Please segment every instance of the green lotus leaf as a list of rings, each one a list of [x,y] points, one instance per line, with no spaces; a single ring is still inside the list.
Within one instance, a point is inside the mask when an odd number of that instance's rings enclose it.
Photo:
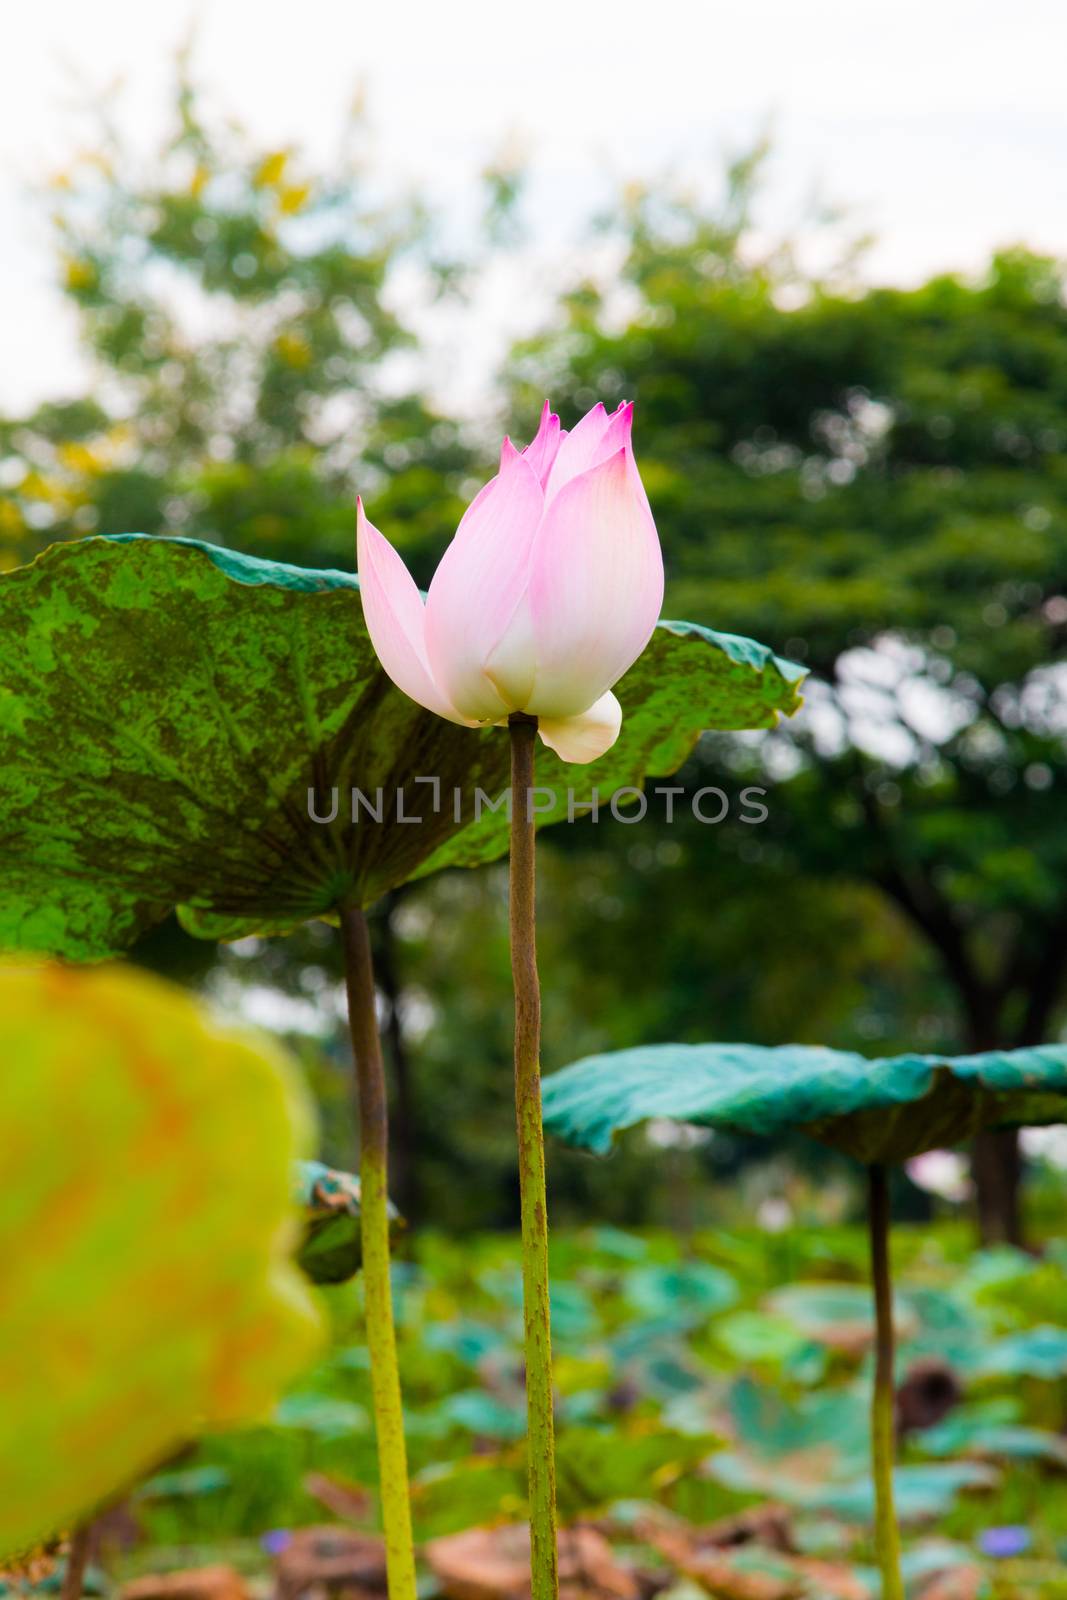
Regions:
[[[557,1489],[561,1516],[569,1519],[586,1512],[644,1495],[658,1474],[666,1470],[674,1476],[696,1472],[706,1457],[722,1443],[720,1435],[672,1432],[665,1428],[606,1434],[602,1427],[566,1427],[557,1437]]]
[[[225,1469],[217,1466],[204,1466],[163,1472],[155,1475],[138,1485],[133,1498],[140,1501],[177,1500],[194,1499],[227,1491],[233,1486],[233,1475]]]
[[[951,1289],[913,1284],[894,1294],[894,1322],[898,1337],[899,1370],[904,1372],[917,1362],[931,1358],[947,1363],[966,1381],[979,1374],[981,1362],[990,1346],[990,1334],[987,1325],[961,1293],[958,1281]]]
[[[976,1353],[973,1370],[977,1377],[1031,1377],[1051,1381],[1067,1375],[1067,1329],[1049,1325],[1041,1325],[991,1342],[986,1341]]]
[[[789,1318],[754,1310],[739,1310],[715,1322],[714,1338],[734,1361],[750,1367],[758,1363],[781,1364],[796,1357],[806,1349],[807,1339]]]
[[[372,1423],[367,1411],[359,1404],[336,1396],[318,1393],[288,1394],[277,1406],[273,1418],[275,1426],[305,1432],[324,1438],[353,1437],[371,1432]]]
[[[831,1344],[855,1344],[861,1347],[874,1334],[874,1313],[869,1286],[843,1283],[801,1282],[783,1286],[768,1296],[766,1303],[771,1310],[787,1319],[807,1337]],[[900,1334],[900,1310],[898,1305],[895,1319]]]
[[[320,1332],[317,1312],[288,1255],[297,1223],[290,1192],[292,1164],[311,1132],[309,1111],[286,1059],[267,1041],[225,1033],[184,993],[145,974],[113,967],[92,972],[22,963],[0,967],[0,1046],[4,1161],[0,1206],[0,1366],[5,1378],[0,1414],[0,1555],[21,1548],[78,1518],[208,1427],[256,1418],[269,1410],[281,1385],[311,1353]]]
[[[422,1342],[427,1349],[444,1352],[464,1364],[475,1367],[485,1359],[513,1353],[515,1346],[505,1333],[495,1326],[467,1318],[459,1317],[446,1322],[431,1322],[422,1330]]]
[[[949,1513],[960,1495],[969,1491],[982,1492],[993,1489],[1001,1481],[997,1469],[983,1463],[968,1461],[952,1461],[924,1464],[911,1464],[895,1468],[893,1476],[895,1509],[901,1522],[927,1522]],[[870,1478],[829,1488],[820,1502],[820,1508],[833,1513],[845,1520],[870,1523],[874,1514],[874,1489]]]
[[[422,710],[393,686],[380,668],[365,629],[355,577],[261,561],[195,541],[125,535],[58,544],[0,581],[0,946],[92,960],[118,953],[176,906],[187,928],[208,938],[281,931],[350,903],[368,904],[394,885],[450,865],[473,866],[507,851],[505,810],[475,814],[477,788],[496,801],[508,786],[509,745],[501,730],[465,730]],[[754,643],[686,624],[664,623],[617,689],[624,709],[623,731],[613,750],[593,766],[567,766],[546,750],[538,752],[537,781],[556,794],[541,822],[558,820],[597,791],[605,802],[617,790],[678,769],[703,729],[765,728],[797,707],[802,670]],[[360,802],[352,821],[352,788],[359,789],[384,820],[377,823]]]
[[[694,1326],[704,1322],[708,1317],[733,1305],[740,1296],[736,1280],[722,1269],[701,1261],[693,1261],[676,1266],[650,1265],[631,1270],[625,1279],[626,1298],[648,1318],[667,1317],[681,1327]]]
[[[609,1150],[615,1133],[650,1118],[667,1118],[735,1133],[771,1137],[801,1131],[864,1162],[898,1163],[927,1149],[960,1143],[984,1128],[1057,1123],[1067,1118],[1067,1046],[1059,1045],[958,1056],[908,1054],[879,1060],[823,1047],[669,1044],[636,1048],[585,1058],[544,1080],[545,1127],[570,1143],[601,1152]]]
[[[768,1496],[807,1510],[831,1512],[849,1521],[870,1522],[875,1500],[869,1473],[869,1403],[865,1391],[854,1388],[804,1395],[795,1404],[745,1378],[733,1385],[727,1400],[727,1423],[732,1445],[708,1458],[704,1470],[717,1481],[738,1492]],[[979,1463],[954,1461],[896,1467],[893,1475],[898,1514],[904,1519],[925,1518],[948,1510],[961,1490],[990,1486],[997,1474]]]
[[[1045,1461],[1059,1468],[1067,1467],[1067,1440],[1048,1430],[1020,1423],[1016,1418],[1017,1406],[1010,1398],[1002,1402],[958,1409],[934,1427],[922,1431],[917,1438],[924,1453],[939,1457],[964,1455],[977,1458]]]
[[[515,1440],[525,1437],[528,1426],[525,1407],[520,1398],[516,1403],[510,1404],[485,1390],[469,1389],[449,1394],[438,1404],[437,1413],[446,1430],[460,1429],[488,1439]]]

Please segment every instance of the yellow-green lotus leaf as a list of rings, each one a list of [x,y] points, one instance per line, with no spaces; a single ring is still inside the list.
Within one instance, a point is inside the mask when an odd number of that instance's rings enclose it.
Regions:
[[[183,992],[134,970],[16,964],[0,966],[0,1557],[74,1521],[207,1427],[256,1417],[272,1407],[281,1385],[313,1353],[319,1316],[289,1257],[296,1220],[291,1197],[291,1162],[306,1151],[311,1117],[285,1058],[266,1041],[224,1032]]]

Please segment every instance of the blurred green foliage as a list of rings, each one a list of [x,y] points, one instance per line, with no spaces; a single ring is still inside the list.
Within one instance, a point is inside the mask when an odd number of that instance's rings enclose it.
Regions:
[[[723,1193],[720,1224],[684,1241],[663,1232],[624,1233],[604,1226],[557,1232],[551,1246],[561,1505],[567,1517],[595,1514],[627,1547],[642,1543],[631,1531],[659,1513],[704,1523],[772,1498],[786,1507],[799,1549],[866,1569],[871,1560],[866,1472],[871,1321],[862,1232],[807,1225],[817,1194],[810,1188],[797,1199],[797,1226],[787,1235],[759,1234]],[[908,1433],[898,1484],[912,1561],[921,1560],[933,1533],[959,1540],[963,1557],[975,1560],[980,1530],[1015,1521],[1028,1526],[1032,1541],[1023,1593],[1043,1596],[1067,1531],[1067,1500],[1061,1468],[1067,1353],[1048,1366],[1035,1365],[1024,1344],[1035,1322],[1062,1317],[1063,1249],[1051,1246],[1048,1279],[1024,1308],[1015,1292],[1027,1258],[1006,1251],[974,1254],[966,1229],[944,1226],[898,1230],[893,1249],[899,1282],[900,1377],[939,1347],[958,1375],[963,1395],[942,1423]],[[512,1241],[474,1233],[460,1240],[423,1230],[395,1276],[417,1536],[426,1538],[524,1512],[520,1283]],[[367,1416],[370,1391],[357,1283],[330,1292],[335,1332],[331,1352],[277,1411],[273,1426],[207,1441],[186,1461],[182,1477],[149,1484],[137,1508],[150,1544],[126,1565],[161,1560],[160,1546],[223,1548],[254,1567],[258,1534],[322,1519],[322,1477],[353,1486],[374,1484],[374,1452]],[[774,1320],[791,1340],[739,1350],[733,1332],[740,1318]],[[373,1526],[373,1499],[352,1514]]]
[[[353,481],[357,479],[409,547],[444,539],[462,508],[470,457],[453,423],[433,413],[405,379],[404,360],[414,336],[386,302],[385,289],[396,266],[411,259],[433,277],[431,230],[418,204],[383,202],[365,165],[358,109],[346,125],[335,168],[328,174],[312,172],[294,150],[259,148],[233,123],[206,121],[184,64],[177,85],[173,133],[147,164],[104,123],[98,143],[53,177],[49,194],[61,289],[75,311],[93,378],[91,398],[40,406],[29,416],[0,423],[0,450],[14,459],[0,523],[6,559],[24,559],[50,541],[100,531],[193,532],[263,556],[315,565],[351,566],[354,535]]]

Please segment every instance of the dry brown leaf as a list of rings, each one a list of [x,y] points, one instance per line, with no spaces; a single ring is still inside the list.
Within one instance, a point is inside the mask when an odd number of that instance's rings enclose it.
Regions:
[[[530,1531],[524,1523],[487,1528],[476,1528],[431,1541],[423,1552],[447,1600],[530,1600]],[[605,1537],[589,1525],[581,1525],[559,1532],[560,1600],[641,1600],[643,1591],[637,1575],[619,1563]]]
[[[977,1600],[982,1588],[982,1573],[978,1567],[969,1565],[958,1567],[936,1574],[917,1591],[915,1600]]]
[[[244,1580],[233,1567],[221,1564],[201,1568],[181,1570],[165,1574],[150,1574],[124,1584],[120,1592],[121,1600],[250,1600],[249,1592]]]
[[[373,1499],[369,1491],[363,1486],[332,1475],[313,1471],[305,1477],[303,1485],[306,1492],[342,1521],[359,1523],[366,1521],[372,1509]]]
[[[342,1590],[354,1600],[381,1600],[387,1593],[385,1547],[382,1537],[359,1533],[339,1525],[324,1525],[293,1530],[286,1547],[274,1558],[276,1592],[280,1600],[292,1600],[315,1589]]]

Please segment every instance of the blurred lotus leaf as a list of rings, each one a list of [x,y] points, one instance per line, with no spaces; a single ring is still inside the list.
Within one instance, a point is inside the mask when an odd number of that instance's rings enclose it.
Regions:
[[[739,1310],[716,1322],[714,1333],[715,1339],[733,1360],[747,1364],[762,1362],[777,1365],[798,1357],[805,1349],[808,1341],[803,1331],[787,1317],[754,1310]]]
[[[16,963],[0,968],[0,1058],[3,1062],[4,1173],[0,1201],[0,1256],[4,1261],[0,1342],[5,1399],[0,1412],[0,1552],[22,1547],[79,1517],[207,1427],[258,1417],[317,1343],[319,1315],[288,1257],[295,1223],[290,1190],[290,1168],[310,1135],[309,1113],[284,1057],[268,1042],[222,1032],[186,994],[142,973],[117,968],[88,972]]]
[[[591,1297],[580,1283],[557,1280],[551,1285],[551,1310],[554,1341],[561,1344],[574,1340],[584,1345],[596,1324],[596,1311]],[[494,1298],[520,1312],[523,1304],[522,1276],[520,1271],[512,1268],[492,1268],[482,1276],[482,1286]]]
[[[1012,1287],[1022,1279],[1031,1277],[1035,1268],[1035,1258],[1021,1248],[1003,1244],[976,1250],[956,1280],[956,1294],[977,1302],[1004,1289],[1011,1293]]]
[[[698,1584],[705,1592],[725,1600],[872,1600],[873,1588],[850,1565],[797,1556],[793,1550],[789,1520],[781,1516],[782,1509],[771,1506],[744,1513],[734,1521],[735,1534],[726,1523],[704,1529],[650,1519],[642,1530],[648,1541],[672,1567]]]
[[[985,1322],[957,1292],[958,1286],[954,1281],[951,1287],[932,1287],[912,1284],[894,1295],[895,1324],[900,1337],[898,1347],[898,1371],[904,1375],[929,1362],[947,1369],[966,1381],[977,1375],[990,1344],[990,1331]],[[873,1369],[872,1352],[868,1358],[868,1368]]]
[[[870,1287],[856,1284],[811,1282],[787,1285],[773,1292],[766,1301],[770,1309],[791,1321],[797,1329],[812,1339],[844,1354],[862,1354],[872,1342],[874,1335],[874,1311]],[[915,1331],[917,1320],[903,1295],[897,1294],[894,1305],[894,1321],[898,1337],[905,1338]]]
[[[217,1466],[204,1466],[167,1471],[154,1475],[139,1485],[135,1493],[135,1499],[139,1501],[197,1498],[206,1495],[222,1493],[231,1487],[233,1481],[231,1473]]]
[[[448,1353],[464,1365],[476,1366],[486,1359],[507,1353],[517,1355],[517,1343],[494,1325],[461,1317],[451,1321],[430,1323],[423,1329],[422,1338],[426,1349]]]
[[[467,1389],[447,1395],[439,1404],[436,1411],[445,1431],[455,1429],[466,1431],[483,1438],[505,1441],[524,1438],[527,1428],[526,1412],[520,1391],[512,1404],[484,1389]]]
[[[770,1295],[765,1303],[775,1312],[785,1317],[802,1333],[834,1348],[848,1352],[864,1349],[873,1337],[874,1321],[870,1290],[863,1286],[851,1284],[801,1282],[784,1286]]]
[[[990,1600],[994,1592],[973,1552],[967,1545],[943,1538],[935,1537],[922,1540],[903,1552],[901,1566],[908,1596],[918,1600]]]
[[[1041,1325],[986,1344],[977,1354],[973,1369],[977,1377],[1030,1377],[1053,1380],[1067,1375],[1067,1328]]]
[[[723,1442],[721,1436],[713,1432],[691,1433],[658,1428],[653,1430],[636,1425],[632,1432],[598,1427],[572,1427],[562,1430],[557,1439],[557,1490],[561,1517],[567,1518],[646,1494],[651,1482],[660,1487],[693,1474],[706,1456]]]
[[[506,853],[508,822],[503,809],[474,816],[476,787],[494,799],[508,787],[509,748],[499,731],[460,728],[414,705],[381,671],[365,630],[354,576],[263,561],[195,541],[125,535],[53,545],[32,564],[0,576],[0,764],[0,945],[85,960],[116,954],[175,907],[188,929],[210,939],[285,930],[354,899],[365,905],[404,881],[452,865],[473,866]],[[663,624],[617,688],[626,714],[618,743],[593,767],[567,767],[547,750],[538,754],[538,783],[554,788],[557,803],[541,820],[557,820],[596,789],[602,795],[678,769],[703,729],[765,728],[796,708],[801,670],[754,643],[686,624]],[[390,823],[400,802],[419,826],[378,825],[361,808],[352,819],[353,787]],[[461,821],[455,822],[454,790],[462,794]]]
[[[1067,1117],[1067,1045],[1052,1045],[960,1056],[916,1055],[876,1058],[814,1046],[769,1047],[729,1044],[666,1044],[633,1048],[585,1058],[544,1080],[545,1127],[572,1144],[607,1153],[615,1133],[650,1118],[666,1118],[748,1135],[774,1137],[799,1130],[866,1163],[898,1163],[922,1151],[962,1142],[984,1128],[1058,1123]]]
[[[369,1432],[371,1424],[368,1414],[360,1404],[331,1395],[311,1392],[287,1395],[276,1407],[273,1420],[277,1426],[309,1433],[326,1439],[360,1435]]]
[[[648,1317],[669,1319],[674,1326],[683,1328],[702,1324],[708,1317],[733,1305],[739,1293],[736,1281],[729,1273],[708,1263],[691,1261],[677,1265],[650,1265],[632,1269],[626,1277],[626,1296],[633,1306]]]
[[[1009,1397],[991,1404],[970,1406],[958,1410],[932,1428],[924,1430],[918,1437],[924,1452],[939,1457],[962,1455],[984,1459],[1032,1460],[1043,1461],[1062,1469],[1067,1466],[1067,1440],[1051,1431],[1023,1424],[1017,1420],[1018,1403]]]
[[[803,1396],[795,1404],[745,1378],[732,1386],[727,1403],[727,1423],[733,1446],[710,1457],[705,1468],[716,1481],[741,1493],[764,1495],[807,1510],[832,1512],[846,1520],[868,1522],[873,1518],[874,1498],[869,1473],[869,1400],[866,1390],[840,1389]],[[953,1462],[896,1467],[894,1482],[898,1513],[902,1519],[926,1518],[950,1509],[959,1491],[990,1486],[998,1480],[995,1471],[974,1462]]]
[[[412,1476],[412,1503],[419,1525],[429,1536],[465,1530],[475,1522],[497,1520],[522,1503],[526,1490],[525,1464],[521,1447],[510,1444],[506,1449],[489,1452],[483,1450],[456,1460],[436,1461]]]
[[[302,1269],[313,1282],[335,1284],[348,1280],[358,1272],[362,1263],[360,1181],[358,1176],[329,1167],[318,1161],[299,1162],[296,1171],[296,1198],[305,1215],[305,1233],[297,1258]],[[391,1224],[400,1226],[399,1214],[390,1203],[389,1212]]]
[[[992,1466],[970,1461],[948,1461],[934,1463],[899,1466],[894,1469],[894,1492],[897,1515],[902,1522],[926,1522],[951,1512],[959,1495],[970,1491],[982,1492],[994,1489],[1000,1481],[1000,1473]],[[870,1524],[874,1516],[874,1490],[870,1477],[829,1486],[821,1499],[821,1507],[847,1520]]]

